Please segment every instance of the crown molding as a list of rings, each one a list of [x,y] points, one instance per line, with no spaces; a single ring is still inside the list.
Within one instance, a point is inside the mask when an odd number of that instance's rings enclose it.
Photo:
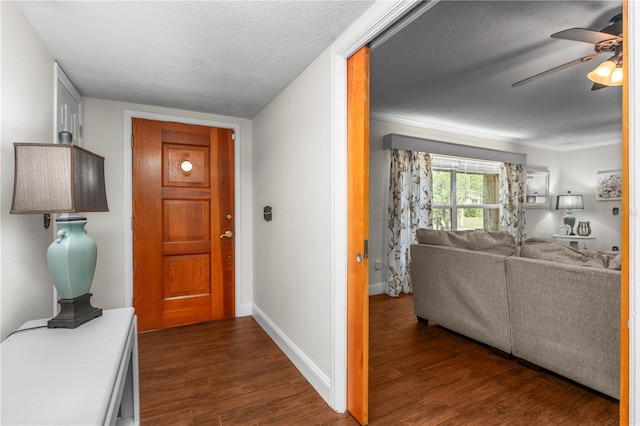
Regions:
[[[377,113],[371,112],[371,119],[390,123],[409,126],[427,130],[430,130],[447,133],[454,136],[460,136],[471,137],[491,141],[527,146],[540,149],[562,152],[613,145],[622,143],[621,139],[619,140],[612,140],[587,144],[578,144],[572,143],[554,146],[544,144],[526,140],[485,132],[460,128],[417,120],[408,119],[395,116],[389,114]]]

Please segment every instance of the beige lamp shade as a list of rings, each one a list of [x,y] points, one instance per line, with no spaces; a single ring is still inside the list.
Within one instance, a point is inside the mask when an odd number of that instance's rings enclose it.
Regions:
[[[557,199],[556,208],[558,210],[570,210],[574,209],[579,210],[584,209],[583,203],[583,199],[582,195],[576,195],[568,194],[566,195],[558,195]]]
[[[14,143],[15,165],[14,192],[11,213],[68,213],[108,211],[105,187],[104,170],[104,158],[77,146],[68,144],[42,144]]]

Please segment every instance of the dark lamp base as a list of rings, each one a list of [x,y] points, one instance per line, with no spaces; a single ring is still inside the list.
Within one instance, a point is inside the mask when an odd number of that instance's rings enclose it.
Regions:
[[[57,316],[48,321],[48,328],[75,328],[88,321],[102,315],[102,309],[94,307],[90,304],[91,293],[89,293],[70,299],[58,299],[61,309]]]

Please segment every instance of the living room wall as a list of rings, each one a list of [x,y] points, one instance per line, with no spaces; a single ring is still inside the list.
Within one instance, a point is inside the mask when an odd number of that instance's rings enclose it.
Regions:
[[[585,209],[581,211],[573,211],[578,221],[590,221],[593,236],[597,238],[588,244],[588,249],[609,250],[621,244],[621,217],[612,215],[612,207],[621,207],[620,201],[596,201],[596,175],[598,171],[620,169],[622,164],[622,145],[618,144],[567,151],[548,150],[530,146],[513,144],[506,141],[490,139],[483,135],[461,134],[423,128],[376,119],[370,122],[370,195],[369,272],[370,294],[384,293],[387,271],[387,243],[388,239],[387,216],[389,175],[389,151],[383,149],[382,138],[387,134],[393,133],[465,145],[522,153],[527,154],[527,165],[545,167],[549,170],[549,188],[551,199],[550,209],[537,209],[527,208],[526,213],[526,233],[528,237],[540,237],[550,239],[562,225],[563,211],[555,210],[555,200],[557,195],[570,191],[574,194],[583,194]],[[378,260],[380,269],[375,268]]]
[[[556,179],[550,178],[550,192],[553,204],[549,210],[527,209],[526,215],[528,235],[552,239],[552,235],[562,224],[563,211],[555,210],[555,204],[556,196],[570,191],[574,194],[583,194],[584,210],[575,210],[576,224],[580,221],[589,221],[592,229],[592,235],[597,238],[588,244],[588,248],[603,251],[611,251],[614,246],[619,248],[621,244],[621,215],[615,216],[612,212],[614,207],[621,211],[621,201],[597,201],[596,175],[598,171],[613,170],[619,170],[622,166],[622,144],[611,145],[559,152],[551,151],[547,153],[547,158],[554,156],[558,159],[556,168],[549,168],[551,176],[556,175]]]

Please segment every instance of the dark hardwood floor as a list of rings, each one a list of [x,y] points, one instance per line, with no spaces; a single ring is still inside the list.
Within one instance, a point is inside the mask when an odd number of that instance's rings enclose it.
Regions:
[[[394,299],[382,295],[370,297],[370,425],[618,425],[618,402],[543,371],[537,372],[495,355],[486,347],[434,325],[427,326],[415,320],[410,294]],[[335,425],[358,425],[348,414],[337,414],[326,404],[252,318],[245,317],[140,334],[139,343],[141,409],[142,425],[305,425],[312,424]]]

